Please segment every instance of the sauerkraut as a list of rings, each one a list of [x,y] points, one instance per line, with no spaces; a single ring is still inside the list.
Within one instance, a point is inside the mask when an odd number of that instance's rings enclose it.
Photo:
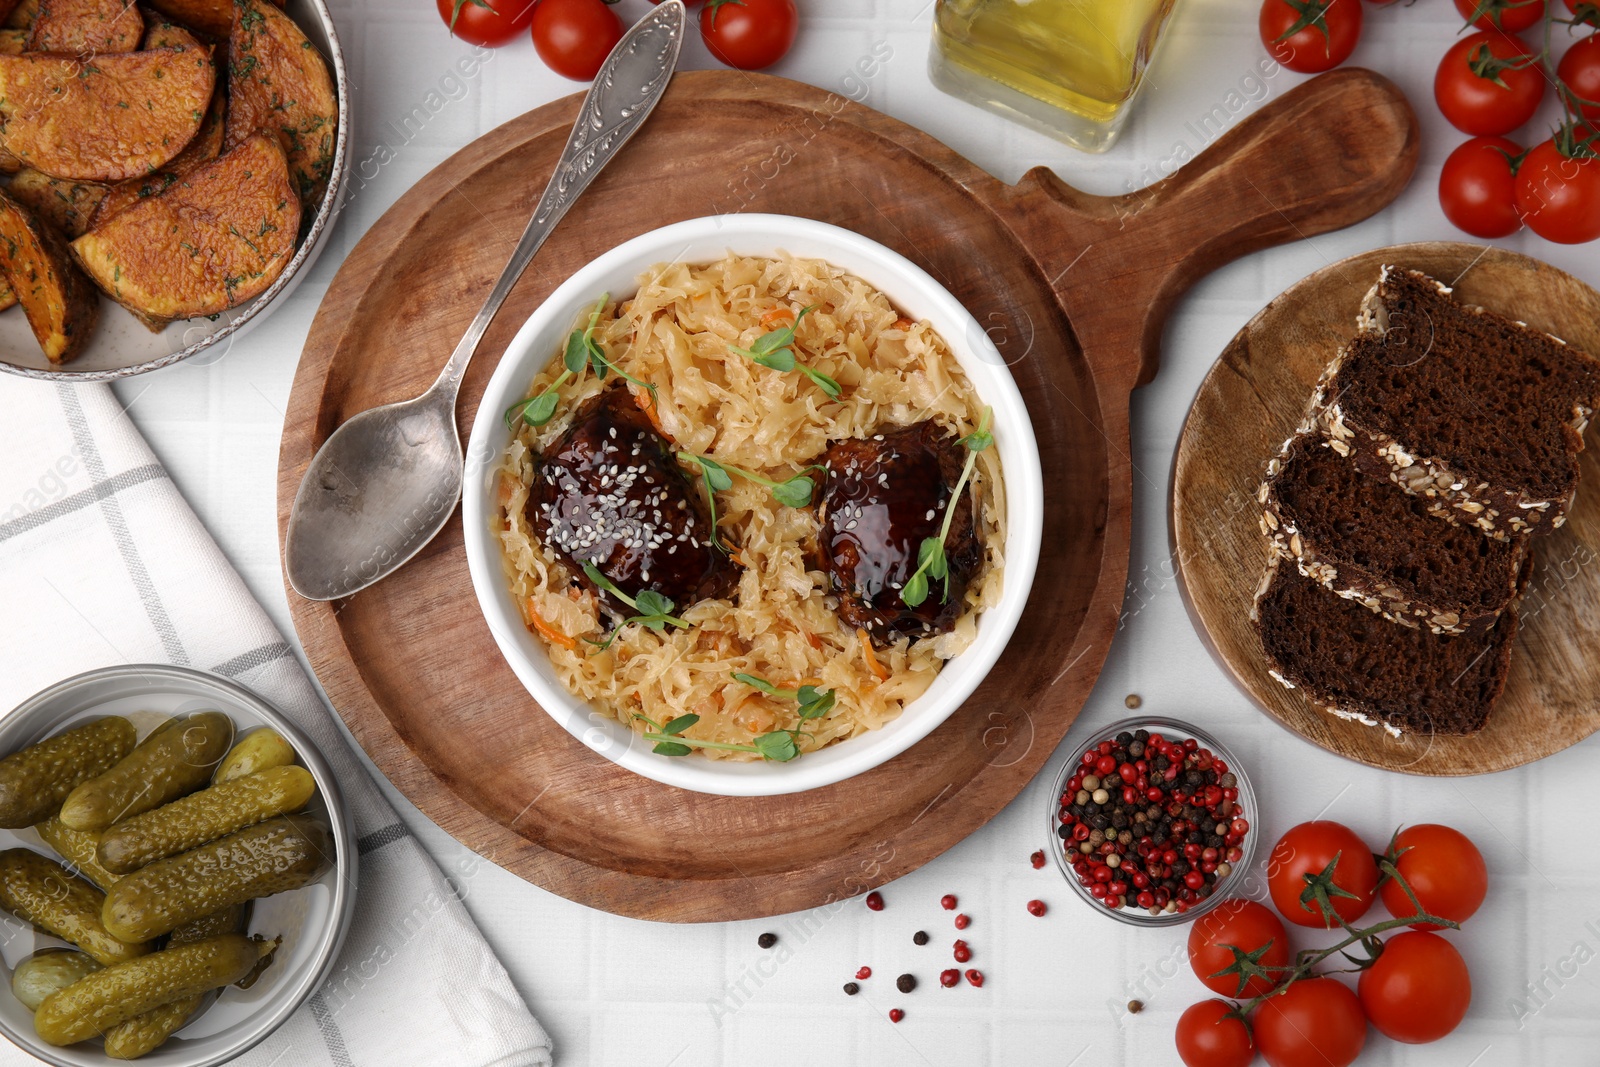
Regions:
[[[945,661],[961,653],[975,638],[978,615],[1000,600],[1004,572],[1005,496],[997,448],[979,452],[971,481],[976,526],[985,559],[965,592],[965,609],[951,632],[877,648],[839,622],[821,570],[811,569],[818,531],[813,509],[784,507],[762,486],[741,478],[715,498],[718,526],[743,567],[733,595],[678,608],[687,628],[626,625],[602,651],[609,624],[594,595],[581,589],[565,564],[533,535],[524,512],[539,453],[564,432],[580,404],[605,386],[591,373],[562,383],[556,416],[538,428],[520,421],[502,460],[496,524],[506,578],[530,629],[543,641],[559,679],[576,696],[641,733],[687,712],[701,716],[685,737],[744,745],[775,729],[801,729],[795,702],[767,695],[731,677],[741,671],[789,690],[807,684],[834,691],[836,703],[826,717],[806,722],[798,741],[802,753],[881,727],[927,690]],[[633,297],[604,304],[594,336],[613,365],[656,388],[655,396],[631,386],[657,425],[680,448],[783,481],[834,442],[930,419],[963,436],[977,427],[984,405],[946,344],[927,322],[910,322],[868,284],[820,260],[731,257],[710,265],[662,264],[645,273]],[[844,387],[833,400],[804,375],[766,368],[735,352],[810,307],[797,326],[795,355]],[[530,385],[529,397],[546,388],[563,370],[559,351]],[[695,749],[708,758],[756,759],[755,753]]]

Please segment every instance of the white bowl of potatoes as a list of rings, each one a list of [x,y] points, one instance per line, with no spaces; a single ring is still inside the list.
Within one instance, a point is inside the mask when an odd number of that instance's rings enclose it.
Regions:
[[[262,699],[224,678],[169,665],[126,665],[75,676],[36,695],[0,719],[0,949],[8,981],[0,993],[0,1032],[22,1049],[57,1067],[84,1067],[132,1057],[177,1067],[210,1067],[242,1054],[279,1026],[327,979],[353,915],[357,860],[353,828],[331,771],[307,737]]]

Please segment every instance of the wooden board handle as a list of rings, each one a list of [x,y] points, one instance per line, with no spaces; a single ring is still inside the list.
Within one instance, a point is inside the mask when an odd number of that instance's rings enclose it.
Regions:
[[[1072,322],[1083,353],[1097,372],[1133,387],[1149,382],[1158,368],[1160,335],[1170,305],[1198,277],[1248,252],[1335,230],[1365,219],[1392,202],[1413,176],[1419,153],[1418,122],[1405,96],[1386,77],[1353,67],[1331,72],[1306,82],[1244,119],[1172,176],[1135,193],[1113,198],[1091,196],[1071,188],[1042,166],[1027,173],[1019,187],[1025,215],[1024,242],[1040,255],[1039,232],[1069,235],[1068,245],[1041,259]]]

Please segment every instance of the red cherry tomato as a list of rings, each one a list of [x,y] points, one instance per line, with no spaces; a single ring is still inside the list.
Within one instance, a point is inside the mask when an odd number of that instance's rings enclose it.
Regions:
[[[1537,109],[1544,93],[1545,77],[1537,61],[1521,41],[1496,32],[1483,32],[1468,36],[1451,47],[1439,65],[1434,82],[1435,100],[1446,119],[1463,132],[1478,136],[1504,135],[1527,123]]]
[[[1361,1006],[1374,1027],[1392,1040],[1415,1044],[1436,1041],[1453,1031],[1466,1015],[1471,999],[1471,982],[1467,965],[1458,951],[1446,940],[1434,933],[1406,931],[1389,938],[1375,963],[1362,972],[1357,986]]]
[[[759,70],[778,62],[791,48],[798,30],[798,14],[794,0],[711,0],[701,11],[699,21],[702,37],[711,53],[721,62],[740,69]]]
[[[1600,34],[1593,34],[1577,41],[1568,48],[1558,66],[1558,77],[1576,99],[1571,101],[1591,123],[1600,124]]]
[[[624,34],[624,24],[603,0],[539,0],[534,11],[530,30],[537,53],[551,70],[565,77],[580,81],[593,79],[609,53]]]
[[[1358,920],[1370,907],[1376,895],[1378,872],[1371,851],[1352,830],[1335,822],[1322,820],[1304,823],[1290,829],[1275,845],[1268,862],[1269,889],[1274,904],[1287,920],[1299,925],[1317,928],[1329,926],[1320,907],[1314,903],[1302,904],[1301,895],[1308,887],[1307,878],[1318,878],[1330,865],[1334,866],[1332,884],[1352,896],[1328,894],[1334,911],[1348,923]]]
[[[1454,0],[1458,12],[1478,30],[1503,30],[1509,33],[1519,32],[1537,24],[1544,18],[1545,0]]]
[[[1289,939],[1282,922],[1264,905],[1245,899],[1226,900],[1195,922],[1191,928],[1187,944],[1189,959],[1194,973],[1207,988],[1226,997],[1252,998],[1270,990],[1277,982],[1253,975],[1241,989],[1241,976],[1234,973],[1217,977],[1217,973],[1234,963],[1234,955],[1229,946],[1253,955],[1261,953],[1255,961],[1265,968],[1287,966],[1290,955]]]
[[[1363,19],[1361,0],[1310,0],[1304,13],[1284,0],[1265,0],[1259,15],[1258,28],[1261,39],[1270,55],[1285,67],[1302,73],[1316,73],[1334,68],[1349,58],[1359,40]]]
[[[1253,1020],[1255,1040],[1269,1067],[1349,1067],[1360,1055],[1366,1039],[1367,1021],[1357,996],[1335,978],[1318,977],[1295,982],[1283,992],[1264,1001],[1256,1012]]]
[[[528,27],[533,17],[534,0],[436,0],[437,10],[453,35],[469,43],[485,47],[497,47],[507,43]]]
[[[1437,824],[1421,824],[1405,828],[1397,834],[1391,848],[1400,854],[1394,865],[1428,913],[1460,923],[1464,922],[1478,910],[1487,893],[1487,867],[1481,853],[1466,836],[1450,827]],[[1401,918],[1415,913],[1413,906],[1398,882],[1391,879],[1382,884],[1381,895],[1384,905],[1391,915]],[[1411,926],[1419,930],[1440,929],[1434,924],[1416,923]],[[1468,230],[1478,236],[1491,237],[1504,235]],[[1500,178],[1494,175],[1497,196]],[[1503,160],[1498,151],[1494,156]]]
[[[1522,220],[1515,206],[1515,180],[1510,161],[1522,155],[1522,148],[1504,137],[1477,137],[1457,147],[1446,160],[1440,177],[1439,196],[1444,215],[1458,228],[1480,238],[1506,237],[1522,228]],[[1395,905],[1407,909],[1400,914],[1411,914],[1410,905],[1397,885],[1388,881],[1383,888],[1383,900],[1392,910]],[[1399,904],[1390,904],[1391,888]]]
[[[1546,141],[1532,148],[1518,170],[1516,182],[1516,205],[1526,224],[1540,236],[1557,243],[1576,244],[1600,238],[1600,157],[1565,155],[1553,141]]]
[[[1250,1034],[1242,1020],[1226,1017],[1233,1007],[1226,1002],[1214,999],[1195,1004],[1184,1011],[1177,1024],[1175,1038],[1178,1054],[1185,1067],[1247,1067],[1256,1056]]]

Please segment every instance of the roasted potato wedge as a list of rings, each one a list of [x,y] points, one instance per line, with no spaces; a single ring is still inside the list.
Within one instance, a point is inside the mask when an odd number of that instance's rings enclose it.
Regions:
[[[145,11],[143,15],[145,29],[141,49],[146,50],[177,47],[207,47],[195,34],[185,27],[170,20],[157,11]]]
[[[190,27],[218,40],[228,39],[233,20],[233,0],[147,0],[149,6],[178,23]]]
[[[148,175],[129,179],[111,186],[98,202],[88,223],[75,232],[66,229],[69,237],[76,237],[91,229],[98,228],[115,215],[144,199],[158,195],[175,184],[182,178],[215,159],[221,152],[226,110],[225,96],[220,87],[214,94],[201,130],[181,153],[158,170]]]
[[[187,176],[160,195],[143,200],[72,242],[73,254],[99,286],[127,309],[150,319],[165,321],[215,314],[254,298],[272,284],[293,257],[301,212],[284,152],[274,137],[258,134]]]
[[[0,12],[4,12],[3,21],[4,28],[29,30],[37,14],[40,0],[0,0]]]
[[[108,187],[96,183],[80,182],[54,178],[32,168],[25,168],[14,177],[9,187],[11,197],[27,207],[37,216],[69,238],[74,238],[89,230],[97,209],[108,194]]]
[[[94,288],[77,268],[62,236],[9,196],[0,193],[0,271],[16,295],[43,350],[53,364],[63,364],[76,356],[85,344],[98,317],[99,301]]]
[[[264,0],[237,0],[228,49],[229,111],[225,143],[230,148],[261,130],[277,135],[288,157],[302,205],[314,210],[325,190],[332,168],[338,119],[336,92],[324,59],[292,19]]]
[[[124,0],[41,0],[38,14],[33,24],[27,51],[57,53],[84,56],[133,52],[139,48],[144,29],[142,16],[134,5]]]
[[[37,53],[0,57],[0,113],[5,123],[5,148],[24,163],[55,177],[94,181],[117,181],[153,172],[179,154],[200,129],[216,82],[212,57],[203,49],[163,49],[83,58]]]
[[[228,38],[233,24],[234,10],[233,0],[147,0],[148,6],[179,23],[199,31],[209,37],[222,42]],[[280,8],[284,5],[277,0],[272,1]]]

